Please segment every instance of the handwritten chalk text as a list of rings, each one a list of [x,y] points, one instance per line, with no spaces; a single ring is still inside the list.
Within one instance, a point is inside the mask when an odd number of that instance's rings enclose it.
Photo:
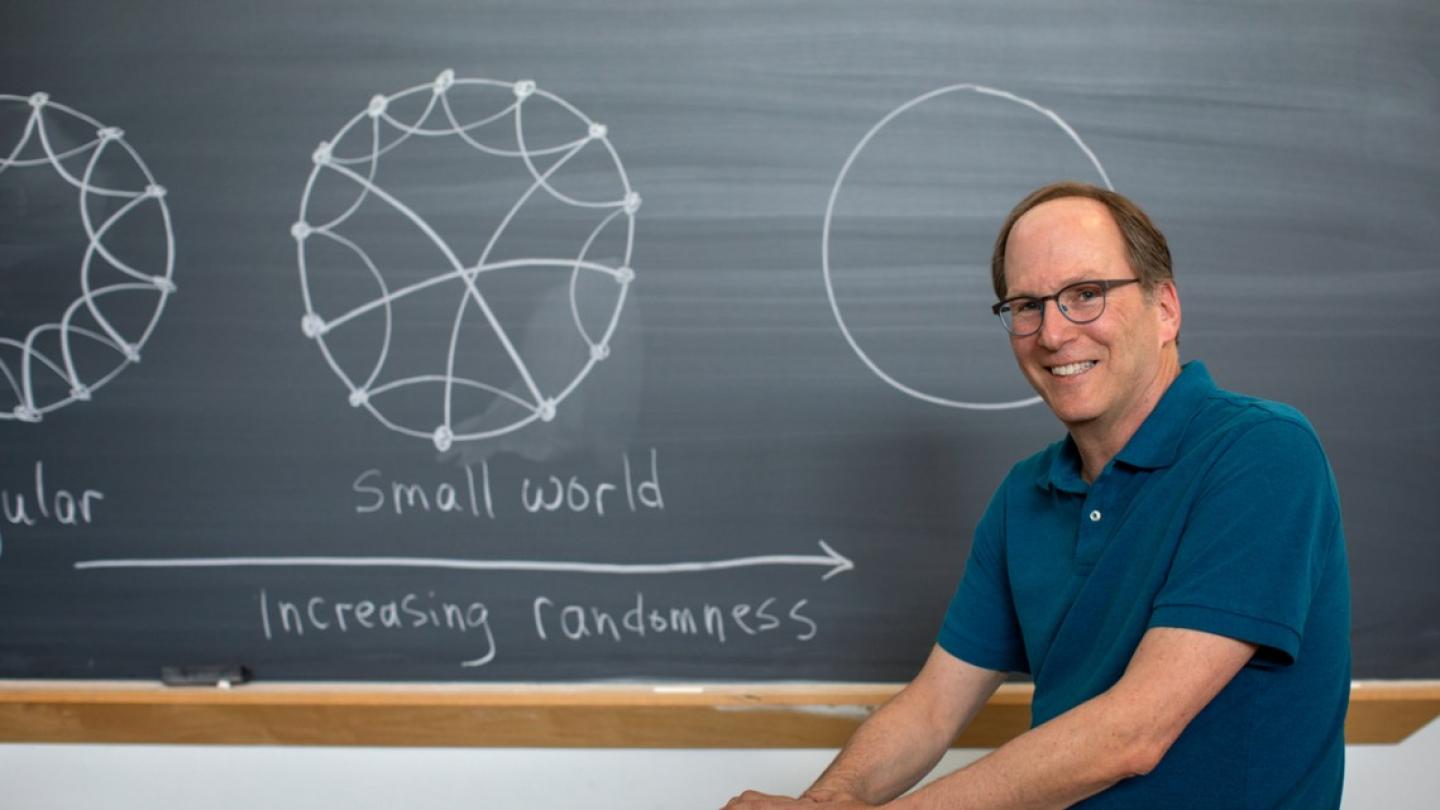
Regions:
[[[302,637],[308,632],[315,634],[339,634],[430,629],[474,636],[477,640],[474,649],[480,655],[461,662],[462,666],[475,667],[485,665],[494,659],[497,651],[488,608],[480,601],[458,602],[439,598],[433,590],[425,594],[407,593],[399,597],[377,600],[370,599],[343,601],[316,595],[294,599],[271,598],[266,588],[259,592],[261,622],[266,641],[273,641],[278,635]]]
[[[33,486],[18,490],[0,489],[0,513],[3,517],[3,525],[32,527],[46,522],[66,526],[88,525],[94,522],[96,503],[104,499],[103,492],[88,488],[76,493],[64,488],[48,489],[43,461],[36,461],[34,467]],[[3,553],[4,534],[0,531],[0,553]]]
[[[513,489],[497,479],[487,459],[477,465],[462,465],[462,474],[453,480],[422,482],[387,478],[380,468],[369,468],[352,480],[351,489],[359,498],[354,507],[356,514],[390,513],[398,516],[427,513],[447,514],[492,520],[506,510],[506,504],[517,503],[519,508],[509,510],[522,516],[555,513],[593,514],[600,517],[619,512],[636,513],[665,510],[657,449],[649,448],[647,469],[635,467],[628,453],[622,454],[620,474],[615,480],[588,479],[578,474],[561,475],[525,476],[511,483]],[[513,502],[498,496],[513,491],[517,497]]]
[[[776,631],[792,635],[796,641],[809,641],[818,634],[819,625],[803,612],[809,601],[803,598],[783,606],[774,596],[754,604],[745,602],[722,605],[706,603],[696,606],[647,605],[645,594],[636,591],[633,601],[621,607],[561,604],[546,596],[538,596],[531,602],[535,633],[540,640],[563,639],[574,641],[590,638],[607,638],[613,642],[668,635],[707,637],[723,645],[728,637],[755,636]]]

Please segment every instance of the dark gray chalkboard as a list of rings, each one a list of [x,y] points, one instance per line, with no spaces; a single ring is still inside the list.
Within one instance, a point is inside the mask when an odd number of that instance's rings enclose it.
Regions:
[[[1204,359],[1222,386],[1295,404],[1317,425],[1341,485],[1353,569],[1357,677],[1440,677],[1437,387],[1440,196],[1440,10],[1428,0],[1318,4],[968,3],[6,3],[0,31],[0,244],[0,542],[0,676],[155,678],[162,665],[236,661],[264,678],[487,681],[637,678],[905,680],[921,662],[968,551],[970,529],[1008,466],[1061,435],[1044,406],[975,408],[1029,397],[988,309],[988,247],[1005,210],[1030,187],[1063,176],[1111,184],[1142,202],[1170,234],[1185,311],[1184,357]],[[461,437],[442,453],[437,427]]]

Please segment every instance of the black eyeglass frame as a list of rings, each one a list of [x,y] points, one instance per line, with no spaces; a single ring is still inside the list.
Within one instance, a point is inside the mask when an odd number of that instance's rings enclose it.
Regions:
[[[1017,337],[1029,336],[1038,332],[1043,326],[1046,308],[1045,302],[1054,300],[1057,309],[1063,317],[1075,324],[1084,324],[1093,322],[1102,316],[1108,303],[1108,292],[1112,289],[1141,281],[1137,278],[1126,279],[1095,279],[1078,281],[1067,285],[1053,294],[1046,296],[1020,296],[1006,299],[993,305],[992,311],[1000,320],[1007,333]],[[1060,303],[1059,298],[1068,291],[1086,285],[1099,285],[1102,296],[1102,306],[1095,316],[1084,320],[1077,320]],[[1002,314],[1004,309],[1019,301],[1036,301],[1040,308],[1040,319],[1034,330],[1021,333],[1015,332]]]

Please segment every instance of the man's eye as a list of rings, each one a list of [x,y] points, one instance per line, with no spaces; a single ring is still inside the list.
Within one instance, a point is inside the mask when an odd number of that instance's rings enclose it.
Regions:
[[[1039,302],[1035,299],[1024,299],[1013,303],[1012,308],[1018,313],[1022,313],[1033,312],[1039,309]]]
[[[1090,302],[1102,295],[1102,290],[1097,286],[1091,285],[1077,288],[1071,292],[1079,302]]]

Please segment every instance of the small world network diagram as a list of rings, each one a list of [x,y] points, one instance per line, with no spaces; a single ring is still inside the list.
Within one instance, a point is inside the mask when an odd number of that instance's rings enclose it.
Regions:
[[[295,241],[304,308],[300,326],[341,382],[346,400],[398,434],[429,440],[443,453],[455,443],[496,438],[539,421],[550,422],[597,365],[607,358],[635,273],[631,266],[640,196],[632,187],[606,126],[534,82],[458,77],[447,69],[432,81],[389,95],[378,95],[316,148],[291,235]]]
[[[159,185],[123,130],[52,100],[46,92],[25,96],[0,94],[0,228],[5,232],[0,257],[0,411],[0,421],[41,422],[44,416],[70,404],[86,401],[129,366],[137,363],[174,292],[175,241],[165,188]]]

